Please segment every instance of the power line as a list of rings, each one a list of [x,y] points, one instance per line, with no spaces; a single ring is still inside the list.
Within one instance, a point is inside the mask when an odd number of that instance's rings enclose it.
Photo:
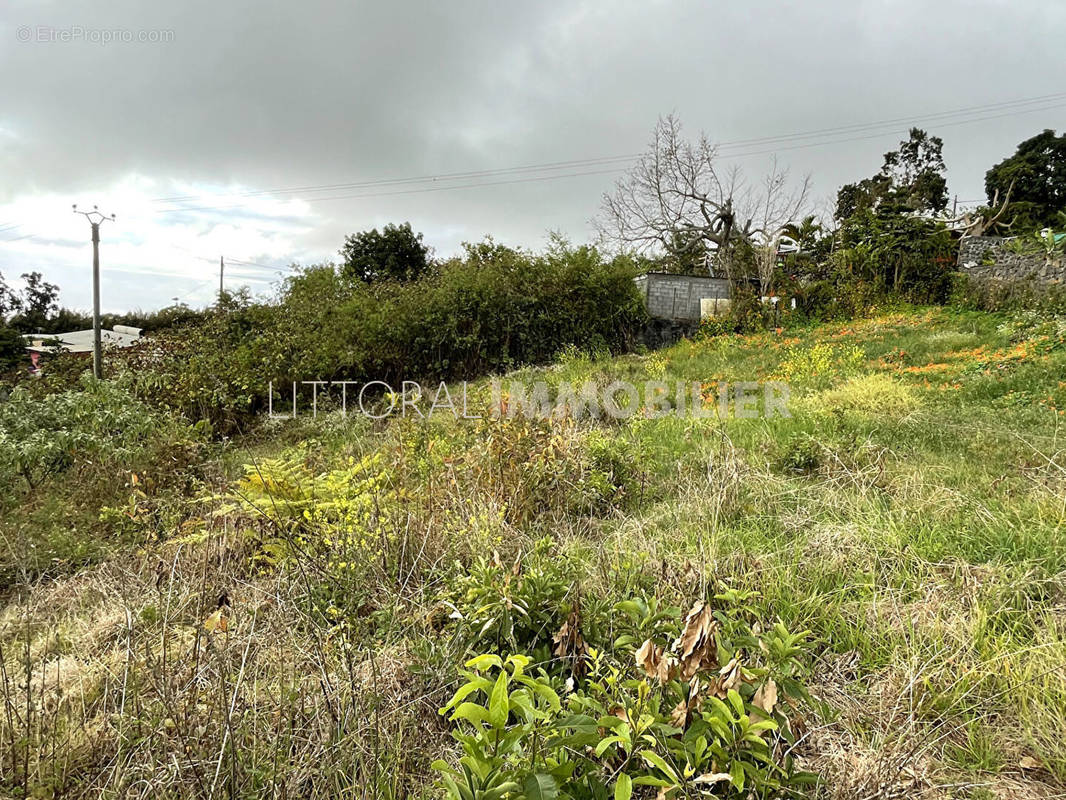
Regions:
[[[909,130],[898,130],[890,131],[886,130],[867,135],[808,143],[745,153],[729,157],[733,158],[772,153],[797,149],[866,140],[891,135],[900,135],[907,134]],[[1066,102],[1062,102],[1037,108],[1029,108],[1005,113],[939,123],[939,128],[954,127],[1008,117],[1021,114],[1058,109],[1066,106]]]
[[[1066,91],[1053,94],[998,102],[940,112],[825,128],[794,133],[722,142],[717,145],[720,151],[768,144],[793,142],[814,137],[872,130],[905,122],[948,120],[963,115],[972,115],[1011,108],[1011,113],[1026,113],[1057,108],[1058,104],[1034,109],[1025,107],[1066,99]],[[512,167],[344,183],[311,185],[250,191],[213,196],[237,198],[305,192],[315,192],[454,180],[502,175],[511,173],[552,171],[585,166],[602,166],[623,161],[628,162],[640,157],[639,153],[549,162]],[[152,202],[176,203],[212,196],[200,194],[154,198]],[[165,209],[165,211],[188,210],[204,210],[200,207],[191,209]],[[848,139],[835,139],[825,144],[849,141]],[[559,177],[571,177],[578,173],[570,173]],[[887,131],[875,135],[888,135]]]
[[[310,201],[328,201],[346,199],[360,199],[411,194],[416,194],[544,181],[576,177],[624,172],[629,167],[621,166],[611,169],[583,171],[549,175],[538,175],[501,181],[494,181],[431,187],[424,187],[383,192],[373,192],[313,197]],[[744,152],[726,154],[726,158],[738,158],[866,140],[891,135],[907,134],[907,130],[885,130],[858,136],[848,136],[794,144]],[[939,127],[952,127],[1001,118],[1018,114],[1049,110],[1066,107],[1066,101],[1033,108],[1014,109],[1005,113],[941,122]],[[210,211],[244,208],[245,204],[238,203],[226,205],[216,205],[162,209],[155,213],[168,213]]]
[[[194,288],[182,295],[175,298],[176,300],[181,301],[189,297],[209,284],[214,284],[214,278],[209,279],[209,280],[198,283]]]
[[[629,167],[619,167],[614,169],[569,173],[558,175],[536,176],[509,180],[413,189],[348,195],[341,195],[312,198],[315,202],[342,199],[352,199],[437,192],[459,189],[506,185],[521,183],[553,180],[563,178],[624,172]],[[169,209],[163,209],[157,212],[161,214],[172,213],[233,209],[246,207],[242,204],[233,205],[189,207]]]
[[[820,135],[841,132],[864,130],[892,125],[960,116],[999,110],[1010,107],[1016,107],[1062,100],[1066,100],[1066,91],[1053,94],[974,106],[948,111],[906,116],[873,122],[826,128],[799,133],[730,142],[724,143],[719,146],[762,144],[784,139],[807,138]]]
[[[246,261],[225,257],[228,264],[234,264],[242,266],[255,267],[276,271],[294,271],[294,267],[290,265],[284,266],[272,266]]]
[[[30,233],[31,234],[26,234],[9,239],[4,240],[0,240],[0,243],[11,243],[19,241],[26,239],[37,238],[38,234]]]
[[[217,195],[210,195],[216,197],[250,197],[298,192],[356,188],[367,188],[382,185],[413,183],[470,178],[515,172],[563,169],[578,166],[588,166],[624,160],[630,160],[639,157],[639,153],[552,162],[503,168],[478,170],[399,178],[390,178],[365,181],[258,190]],[[168,203],[200,199],[209,195],[200,194],[158,198],[153,198],[150,202]]]

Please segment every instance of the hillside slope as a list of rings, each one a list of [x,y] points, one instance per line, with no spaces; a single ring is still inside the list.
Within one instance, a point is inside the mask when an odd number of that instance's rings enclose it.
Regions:
[[[461,683],[461,664],[480,653],[527,653],[561,695],[615,665],[621,677],[640,677],[633,652],[647,637],[668,647],[692,603],[707,599],[724,620],[739,620],[729,647],[755,684],[773,674],[783,694],[776,712],[797,769],[820,775],[822,793],[835,797],[1050,797],[1066,787],[1066,321],[935,310],[898,311],[850,323],[681,343],[667,350],[609,360],[567,352],[554,367],[506,375],[503,387],[545,381],[553,394],[561,384],[681,381],[712,399],[721,381],[787,382],[789,416],[749,419],[638,414],[623,420],[455,419],[447,413],[376,421],[335,411],[288,421],[266,420],[259,434],[223,448],[196,450],[197,478],[176,485],[164,460],[124,474],[129,502],[103,513],[101,538],[70,562],[48,554],[73,551],[58,529],[43,538],[30,530],[47,484],[0,524],[7,573],[16,577],[0,614],[3,708],[0,712],[0,786],[13,796],[237,797],[430,796],[439,790],[435,758],[457,763],[451,723],[438,712]],[[649,759],[640,765],[622,750],[610,766],[612,777],[665,774]],[[787,660],[759,647],[778,625],[798,642]],[[486,380],[469,389],[469,408],[486,413],[499,403]],[[719,759],[716,764],[715,793],[741,789]],[[730,622],[716,623],[721,654]]]

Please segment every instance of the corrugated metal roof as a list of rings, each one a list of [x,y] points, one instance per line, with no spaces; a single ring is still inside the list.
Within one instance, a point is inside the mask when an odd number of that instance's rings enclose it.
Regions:
[[[85,353],[93,351],[93,329],[89,329],[56,334],[29,334],[23,337],[27,342],[26,350],[45,353],[58,349],[66,352],[77,353]],[[104,347],[129,347],[140,339],[141,329],[127,326],[115,326],[115,330],[101,329],[101,339]]]

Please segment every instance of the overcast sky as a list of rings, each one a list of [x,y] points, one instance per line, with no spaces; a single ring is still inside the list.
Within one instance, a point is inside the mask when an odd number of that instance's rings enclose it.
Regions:
[[[72,202],[118,215],[102,229],[103,303],[105,310],[162,307],[177,297],[194,306],[210,302],[217,287],[219,257],[272,267],[334,259],[346,233],[407,219],[442,256],[488,234],[505,243],[538,248],[552,229],[584,242],[593,236],[589,222],[624,161],[592,161],[641,152],[659,115],[674,111],[692,136],[703,130],[715,141],[733,142],[825,130],[816,136],[723,147],[753,178],[765,171],[771,151],[797,175],[812,173],[816,198],[830,197],[841,183],[872,174],[912,121],[944,139],[950,191],[964,201],[981,199],[984,171],[1042,128],[1066,129],[1066,94],[1036,102],[1002,104],[1066,92],[1066,4],[1060,0],[777,0],[648,2],[465,2],[194,1],[146,4],[143,0],[2,0],[0,11],[0,269],[7,280],[34,269],[61,286],[61,303],[83,309],[89,306],[91,251],[87,221],[70,213]],[[268,290],[277,272],[234,263],[227,267],[227,286]],[[572,162],[569,166],[402,183],[393,180]]]

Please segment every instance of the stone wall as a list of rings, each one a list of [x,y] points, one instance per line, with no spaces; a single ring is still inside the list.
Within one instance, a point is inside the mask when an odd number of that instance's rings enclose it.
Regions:
[[[1006,237],[964,237],[960,243],[958,264],[961,271],[976,277],[1004,280],[1033,280],[1049,283],[1066,283],[1066,259],[1061,256],[1049,264],[1042,254],[1017,253],[1005,247]]]
[[[699,320],[701,316],[701,300],[727,300],[730,296],[729,281],[721,278],[676,275],[660,273],[649,273],[634,279],[644,298],[649,315],[654,318],[668,320]]]

